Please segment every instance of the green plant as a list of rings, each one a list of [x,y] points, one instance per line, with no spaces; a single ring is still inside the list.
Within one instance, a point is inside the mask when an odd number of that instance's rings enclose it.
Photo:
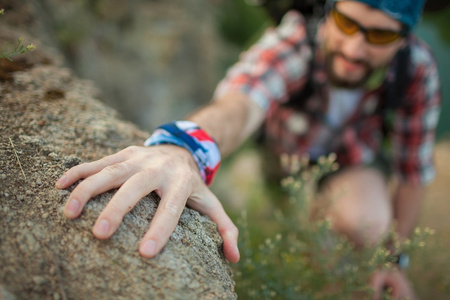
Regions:
[[[247,219],[256,222],[254,217],[244,213],[240,223],[242,257],[236,268],[237,293],[241,299],[299,299],[303,300],[348,299],[366,299],[372,292],[368,284],[371,273],[379,268],[393,268],[393,256],[383,243],[374,248],[366,248],[356,251],[351,242],[344,237],[335,234],[331,231],[329,222],[320,213],[311,218],[312,205],[316,204],[314,191],[311,187],[325,174],[336,169],[335,158],[332,154],[327,158],[323,157],[315,167],[307,170],[308,160],[293,159],[292,175],[283,180],[282,184],[287,192],[288,203],[285,209],[274,209],[273,220],[264,219],[264,227],[269,222],[279,232],[257,244],[253,242]],[[401,243],[393,232],[385,239],[391,241],[391,251],[411,251],[424,245],[423,240],[432,231],[416,229],[413,239]],[[387,292],[384,299],[390,299]]]
[[[5,50],[4,48],[0,50],[0,58],[5,58],[12,61],[11,57],[22,54],[35,49],[36,47],[33,43],[26,45],[22,44],[23,42],[23,38],[19,38],[17,42],[13,47],[11,50]],[[0,9],[0,16],[4,14],[4,9]]]
[[[245,48],[249,46],[254,39],[260,36],[264,29],[272,23],[265,10],[260,7],[247,5],[246,1],[240,0],[231,0],[229,1],[224,1],[217,18],[218,24],[218,29],[222,37],[227,41],[241,48]]]

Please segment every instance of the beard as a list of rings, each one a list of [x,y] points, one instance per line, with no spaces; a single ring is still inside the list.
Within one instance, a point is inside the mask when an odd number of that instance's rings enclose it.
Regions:
[[[374,67],[368,62],[363,60],[355,60],[347,58],[343,53],[335,51],[326,53],[325,62],[325,70],[329,81],[333,86],[341,88],[352,89],[356,89],[364,86],[374,71]],[[339,75],[335,72],[334,67],[335,58],[338,56],[352,63],[358,64],[362,66],[365,70],[364,74],[362,74],[360,78],[352,80]]]

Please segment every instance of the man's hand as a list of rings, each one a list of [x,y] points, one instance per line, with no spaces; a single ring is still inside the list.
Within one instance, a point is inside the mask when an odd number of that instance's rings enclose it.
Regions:
[[[161,146],[143,147],[133,146],[94,162],[82,164],[74,167],[67,171],[56,183],[56,187],[60,189],[66,188],[80,179],[85,179],[73,191],[70,195],[64,210],[65,216],[71,219],[77,218],[81,213],[86,203],[93,197],[114,188],[120,188],[99,216],[93,228],[93,235],[100,239],[106,239],[113,235],[119,226],[125,214],[129,212],[141,198],[154,191],[161,197],[160,204],[148,230],[140,243],[139,251],[142,256],[150,258],[156,256],[165,245],[176,226],[180,216],[186,204],[197,211],[210,217],[218,226],[218,230],[224,242],[224,255],[232,263],[239,261],[239,252],[237,246],[238,230],[226,213],[218,199],[209,189],[202,180],[197,166],[192,156],[186,149],[171,145],[159,145]]]
[[[373,274],[371,278],[370,283],[375,292],[373,300],[380,300],[384,289],[388,288],[391,289],[391,295],[394,299],[398,299],[419,300],[413,289],[409,281],[403,271],[399,270],[387,270],[385,271],[377,271]]]

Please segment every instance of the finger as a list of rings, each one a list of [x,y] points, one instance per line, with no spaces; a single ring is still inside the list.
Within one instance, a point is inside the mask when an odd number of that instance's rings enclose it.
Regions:
[[[385,277],[384,275],[379,273],[375,273],[375,274],[371,276],[370,281],[371,287],[372,287],[374,291],[373,300],[380,300],[382,295],[383,289],[385,285]]]
[[[99,172],[89,177],[80,183],[72,192],[69,197],[69,200],[66,204],[64,211],[65,216],[72,219],[78,217],[84,206],[91,198],[121,185],[135,172],[134,168],[125,162],[111,165],[106,167]]]
[[[386,282],[388,286],[392,287],[392,295],[393,299],[409,299],[413,300],[417,298],[416,297],[412,288],[408,280],[407,279],[401,271],[394,271],[396,272],[390,274],[387,278]]]
[[[103,169],[108,166],[125,161],[131,151],[130,147],[111,155],[107,156],[99,160],[93,162],[80,164],[70,169],[61,176],[58,180],[55,185],[57,188],[62,189],[67,187],[71,185],[80,179],[86,178],[101,171]]]
[[[384,287],[388,287],[390,290],[390,295],[394,298],[392,299],[397,299],[397,298],[399,295],[399,288],[398,283],[395,277],[392,276],[392,274],[387,274],[385,278],[384,285]]]
[[[217,224],[219,232],[223,240],[223,246],[225,258],[232,263],[237,263],[240,258],[239,250],[237,245],[238,239],[238,230],[225,211],[222,205],[216,196],[205,186],[204,187],[203,193],[194,194],[190,196],[189,206],[203,214],[209,216],[213,222]]]
[[[164,189],[160,189],[161,193],[161,200],[155,215],[152,221],[149,229],[142,240],[139,247],[139,251],[142,256],[150,258],[156,256],[161,250],[167,242],[169,238],[176,226],[183,210],[190,192],[188,189],[186,184],[178,184],[175,186],[168,186]]]
[[[157,174],[148,170],[142,171],[128,179],[117,192],[99,216],[93,228],[93,235],[100,239],[105,239],[110,237],[117,229],[122,221],[124,216],[135,206],[138,201],[151,192],[160,184]]]

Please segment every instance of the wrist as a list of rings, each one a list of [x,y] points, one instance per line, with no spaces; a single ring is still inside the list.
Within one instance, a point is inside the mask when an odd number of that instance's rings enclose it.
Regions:
[[[167,123],[160,126],[155,130],[151,137],[146,140],[144,144],[146,146],[169,144],[178,146],[184,148],[190,152],[196,163],[203,181],[208,185],[211,184],[220,164],[220,152],[216,143],[212,137],[193,122],[189,121],[174,121],[176,122]]]
[[[179,158],[189,166],[200,175],[197,164],[193,156],[189,150],[183,147],[181,147],[177,145],[166,143],[162,143],[164,144],[152,145],[147,145],[153,147],[158,147],[163,153],[172,157],[176,157]]]

